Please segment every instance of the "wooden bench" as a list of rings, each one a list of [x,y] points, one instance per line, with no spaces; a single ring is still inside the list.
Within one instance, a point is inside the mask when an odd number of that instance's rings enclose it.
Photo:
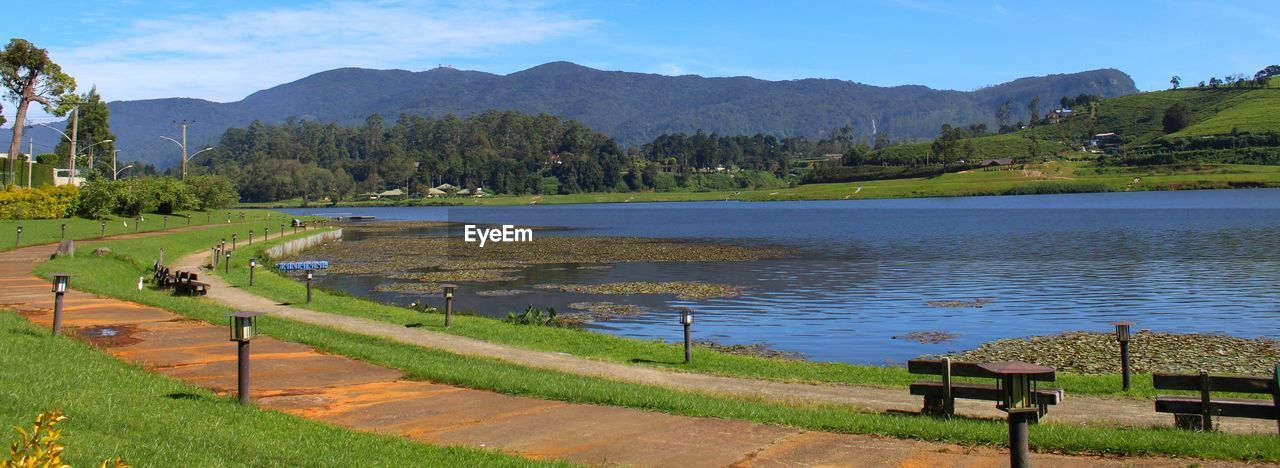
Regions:
[[[1277,410],[1280,405],[1280,383],[1277,376],[1212,376],[1203,371],[1198,374],[1153,374],[1153,387],[1159,390],[1187,390],[1200,392],[1198,396],[1180,396],[1158,395],[1155,402],[1156,412],[1174,413],[1175,426],[1185,429],[1213,430],[1212,417],[1232,417],[1276,420],[1280,431],[1280,414]],[[1212,398],[1211,392],[1230,392],[1252,394],[1269,394],[1272,399]],[[1280,372],[1279,364],[1276,371]]]
[[[958,398],[1000,402],[1001,396],[996,384],[953,382],[951,377],[966,377],[985,378],[995,380],[996,376],[983,368],[977,363],[953,362],[948,359],[941,360],[908,360],[908,371],[912,374],[941,376],[942,381],[922,380],[910,385],[910,395],[924,396],[924,405],[921,414],[949,417],[954,416],[954,400]],[[1066,396],[1062,389],[1050,388],[1038,388],[1036,392],[1036,400],[1039,410],[1033,422],[1047,413],[1048,405],[1056,405]],[[1053,381],[1056,377],[1054,372],[1032,376],[1035,381]]]
[[[210,285],[206,283],[198,281],[199,279],[198,274],[183,271],[179,271],[176,275],[173,275],[173,282],[174,294],[179,295],[207,295]]]

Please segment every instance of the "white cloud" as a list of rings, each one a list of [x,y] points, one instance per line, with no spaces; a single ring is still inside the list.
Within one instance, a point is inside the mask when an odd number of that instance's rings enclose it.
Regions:
[[[424,0],[364,2],[336,1],[290,8],[276,8],[164,18],[143,18],[127,23],[114,38],[70,49],[50,51],[67,72],[75,76],[82,89],[95,84],[108,100],[172,97],[194,97],[220,101],[237,101],[253,91],[292,81],[316,72],[341,67],[426,69],[446,61],[449,57],[483,55],[502,47],[539,42],[583,33],[594,28],[596,21],[559,14],[533,3],[504,1],[448,3]]]

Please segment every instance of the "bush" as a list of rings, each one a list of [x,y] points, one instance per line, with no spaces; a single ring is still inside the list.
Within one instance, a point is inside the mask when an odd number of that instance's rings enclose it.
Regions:
[[[75,186],[57,186],[59,187],[46,186],[33,189],[25,189],[9,186],[0,191],[0,219],[52,219],[64,217],[71,213],[76,202],[78,190]]]
[[[221,192],[230,184],[216,181],[202,181],[200,186],[210,198],[202,199],[197,196],[192,186],[170,177],[151,177],[147,178],[131,178],[116,180],[94,179],[85,185],[79,201],[77,213],[86,218],[101,219],[113,214],[128,217],[134,217],[144,213],[156,212],[166,214],[199,208],[202,200],[208,207],[211,199],[213,203],[226,203],[227,195]]]
[[[553,327],[559,326],[557,319],[557,313],[554,307],[548,307],[545,311],[530,305],[523,313],[509,312],[505,322],[520,325],[548,326]]]
[[[195,208],[203,210],[229,208],[239,201],[239,195],[234,184],[228,178],[221,176],[206,175],[189,177],[186,182],[190,189],[190,193],[195,199],[196,203]]]

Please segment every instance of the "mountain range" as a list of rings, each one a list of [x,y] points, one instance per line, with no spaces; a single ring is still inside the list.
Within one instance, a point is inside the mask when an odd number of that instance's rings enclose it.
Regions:
[[[1117,69],[1106,69],[1024,78],[972,91],[938,90],[916,85],[881,87],[834,79],[770,81],[747,77],[670,76],[617,71],[602,71],[567,62],[553,62],[505,75],[443,67],[419,72],[346,68],[324,71],[293,82],[256,92],[239,101],[224,103],[188,98],[173,98],[110,102],[111,124],[123,160],[149,162],[163,168],[178,164],[179,147],[159,136],[179,137],[180,129],[173,121],[195,121],[188,128],[188,146],[191,150],[216,143],[225,130],[254,122],[279,123],[291,117],[358,126],[370,115],[380,114],[391,120],[403,113],[440,117],[450,113],[465,116],[492,109],[551,114],[577,120],[626,144],[641,145],[664,133],[704,131],[725,134],[765,134],[815,137],[847,124],[869,140],[873,126],[895,140],[933,139],[942,123],[961,125],[982,122],[994,127],[996,109],[1007,100],[1012,100],[1014,121],[1027,119],[1026,104],[1039,96],[1041,113],[1055,106],[1060,97],[1084,94],[1114,97],[1138,92],[1132,78]],[[38,140],[57,143],[54,131],[32,132]],[[0,132],[0,144],[7,146],[9,132]]]

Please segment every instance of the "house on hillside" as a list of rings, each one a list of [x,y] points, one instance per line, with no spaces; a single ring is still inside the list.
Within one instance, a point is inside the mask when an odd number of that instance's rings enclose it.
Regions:
[[[1051,124],[1058,124],[1060,121],[1073,115],[1073,110],[1069,108],[1061,108],[1059,109],[1055,109],[1048,112],[1045,117],[1046,121]]]
[[[1120,136],[1112,132],[1104,133],[1096,134],[1090,142],[1089,145],[1088,152],[1097,154],[1105,152],[1110,149],[1118,148],[1122,143]]]
[[[1006,159],[991,159],[983,160],[978,163],[978,166],[985,169],[1000,169],[1000,168],[1012,166],[1014,163],[1012,159],[1004,158]]]
[[[402,198],[406,195],[402,190],[398,189],[393,189],[378,193],[377,196],[379,199],[384,198],[388,198],[395,199]]]

